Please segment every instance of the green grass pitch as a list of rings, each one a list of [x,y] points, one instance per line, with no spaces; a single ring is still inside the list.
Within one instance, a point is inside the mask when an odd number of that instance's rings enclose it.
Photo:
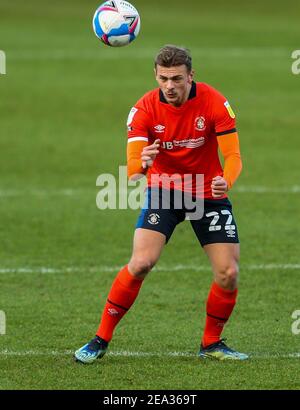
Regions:
[[[0,75],[0,261],[0,309],[6,313],[6,335],[0,335],[0,389],[299,389],[300,336],[292,333],[292,312],[300,308],[299,209],[300,204],[299,137],[299,98],[300,76],[291,74],[292,51],[299,48],[299,2],[295,0],[274,0],[245,2],[236,0],[205,2],[193,0],[185,4],[181,1],[137,0],[133,2],[141,14],[142,26],[139,38],[130,46],[120,49],[108,48],[98,42],[91,29],[91,17],[100,2],[89,0],[39,1],[1,0],[0,49],[6,52],[7,75]],[[238,223],[241,243],[240,289],[238,303],[224,333],[229,345],[251,354],[251,360],[244,363],[203,362],[196,358],[204,323],[205,302],[211,280],[208,263],[187,222],[179,226],[154,271],[149,275],[134,306],[117,328],[108,355],[91,367],[74,364],[71,353],[94,335],[109,288],[118,267],[126,263],[130,255],[133,231],[138,211],[129,210],[101,211],[96,208],[96,177],[102,173],[118,174],[118,166],[126,163],[126,119],[130,108],[143,93],[156,86],[153,74],[153,56],[167,42],[191,48],[197,80],[209,83],[226,95],[236,113],[244,167],[243,172],[230,196]]]

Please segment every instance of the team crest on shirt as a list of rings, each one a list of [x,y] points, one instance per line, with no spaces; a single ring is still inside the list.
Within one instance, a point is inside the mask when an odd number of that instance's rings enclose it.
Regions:
[[[206,127],[205,122],[205,118],[202,116],[195,118],[195,129],[198,131],[204,131]]]

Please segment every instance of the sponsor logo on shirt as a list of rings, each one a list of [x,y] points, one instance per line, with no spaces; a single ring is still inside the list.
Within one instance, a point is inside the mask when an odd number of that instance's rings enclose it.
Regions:
[[[228,101],[225,101],[224,105],[226,108],[230,116],[230,117],[234,119],[235,117],[235,115]]]
[[[175,147],[178,146],[178,147],[191,148],[196,148],[202,146],[205,142],[205,138],[201,136],[201,137],[195,139],[191,138],[192,139],[177,140],[173,140],[173,143]]]
[[[205,137],[201,136],[201,137],[193,139],[194,138],[188,139],[178,140],[174,139],[173,141],[165,141],[162,143],[162,147],[168,150],[171,150],[176,147],[183,148],[187,148],[191,149],[200,147],[200,146],[204,145],[205,141]]]
[[[137,108],[133,107],[132,107],[129,113],[127,121],[127,126],[130,126],[131,122],[132,123],[134,115],[135,115],[138,110]]]

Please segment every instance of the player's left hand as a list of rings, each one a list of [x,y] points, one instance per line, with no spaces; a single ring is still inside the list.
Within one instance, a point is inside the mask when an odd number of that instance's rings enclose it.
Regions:
[[[217,198],[219,198],[223,196],[228,190],[228,185],[226,181],[223,177],[219,176],[217,176],[212,179],[211,190],[212,188],[212,197]]]

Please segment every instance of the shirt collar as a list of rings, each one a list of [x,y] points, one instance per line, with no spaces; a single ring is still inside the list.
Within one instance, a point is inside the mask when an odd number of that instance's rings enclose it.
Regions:
[[[188,100],[189,100],[195,97],[196,97],[196,84],[193,80],[191,88],[188,98]],[[161,89],[159,91],[159,96],[160,102],[162,102],[168,104]]]

